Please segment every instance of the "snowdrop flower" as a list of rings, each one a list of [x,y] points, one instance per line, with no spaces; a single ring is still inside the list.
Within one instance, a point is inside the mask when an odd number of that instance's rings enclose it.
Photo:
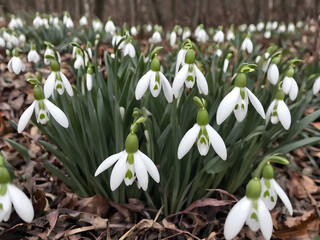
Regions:
[[[242,32],[244,32],[247,28],[247,24],[243,24],[239,26],[239,30]]]
[[[226,73],[229,65],[229,60],[232,56],[232,55],[230,52],[225,59],[224,61],[223,68],[223,72]]]
[[[196,28],[194,34],[196,36],[197,36],[200,30],[203,29],[203,24],[199,24]]]
[[[265,239],[269,240],[272,235],[273,225],[271,215],[263,200],[260,198],[261,188],[261,182],[256,178],[251,180],[247,185],[246,190],[246,196],[244,197],[233,206],[226,219],[224,229],[224,235],[227,240],[230,240],[237,236],[245,222],[253,232],[257,232],[260,228],[263,235]]]
[[[227,40],[230,41],[234,40],[235,38],[235,36],[232,30],[230,28],[227,33]]]
[[[264,54],[264,59],[265,61],[263,62],[262,69],[264,73],[266,73],[268,69],[269,65],[271,61],[270,54],[271,53],[267,52]]]
[[[14,30],[16,28],[23,28],[23,23],[21,19],[19,18],[12,17],[8,25],[9,29]]]
[[[115,34],[116,28],[112,20],[110,19],[106,22],[105,27],[105,31],[110,34],[113,35]]]
[[[298,21],[296,24],[297,28],[302,28],[303,26],[303,22],[302,21]]]
[[[289,23],[288,26],[287,30],[289,34],[290,33],[294,33],[295,31],[295,25],[293,23]]]
[[[272,30],[276,30],[278,26],[278,22],[276,21],[275,20],[272,24]]]
[[[215,52],[215,56],[216,54],[219,58],[222,54],[222,51],[219,46],[218,44],[216,47],[217,48]]]
[[[177,39],[177,35],[175,31],[173,31],[172,33],[171,31],[170,38],[170,46],[173,47],[174,47],[175,44]]]
[[[10,72],[14,72],[16,75],[20,74],[21,71],[25,71],[25,66],[19,57],[18,52],[15,48],[12,52],[12,57],[9,62],[8,64],[8,68]]]
[[[47,46],[47,47],[44,54],[44,63],[47,65],[51,64],[52,59],[51,61],[51,59],[47,59],[46,56],[50,56],[54,58],[56,58],[56,54],[58,58],[58,62],[61,62],[61,58],[59,52],[56,51],[51,48],[52,47]]]
[[[20,46],[24,46],[26,41],[26,36],[24,34],[20,34],[19,39],[19,44]]]
[[[96,19],[92,21],[92,26],[95,32],[98,32],[102,30],[103,28],[102,21],[101,23],[100,19]]]
[[[130,30],[130,32],[132,36],[136,36],[138,33],[137,28],[134,26],[132,26]]]
[[[313,85],[313,92],[315,96],[320,90],[320,77],[317,77]]]
[[[86,82],[87,90],[90,91],[91,91],[92,87],[93,71],[94,70],[90,67],[88,67],[86,75]]]
[[[82,26],[87,26],[88,25],[88,21],[86,16],[82,16],[79,21],[79,24]]]
[[[191,35],[191,30],[187,27],[185,28],[184,28],[182,36],[182,41],[184,41],[190,37]]]
[[[134,58],[136,54],[135,48],[134,47],[131,42],[131,40],[128,40],[130,41],[126,43],[124,47],[123,54],[124,56],[128,55],[132,58]]]
[[[168,80],[163,74],[160,70],[160,62],[157,57],[156,55],[152,60],[151,65],[151,69],[144,75],[141,78],[138,82],[136,87],[135,94],[137,100],[141,99],[142,97],[145,93],[149,85],[149,87],[150,91],[153,97],[157,97],[159,94],[162,87],[165,96],[168,102],[172,102],[173,98],[172,90],[170,84]]]
[[[160,32],[156,31],[155,31],[152,36],[150,40],[151,43],[154,44],[161,43],[162,40]]]
[[[10,183],[10,175],[8,171],[4,166],[4,160],[2,156],[0,156],[1,160],[0,175],[0,185],[1,189],[0,202],[1,206],[0,211],[0,222],[9,220],[12,210],[12,205],[19,216],[22,220],[26,222],[31,223],[34,217],[34,211],[33,206],[31,200],[25,195],[26,194],[14,185],[15,184]]]
[[[275,57],[272,59],[267,72],[267,77],[271,84],[276,85],[278,83],[279,77],[279,71],[277,66],[280,62],[281,61],[281,57],[280,55],[276,57]]]
[[[282,23],[283,24],[279,25],[278,29],[278,33],[282,33],[286,32],[286,26]]]
[[[222,43],[224,40],[224,34],[220,28],[215,34],[213,38],[214,41],[218,43]]]
[[[36,49],[36,45],[34,44],[32,44],[32,46],[28,54],[27,58],[29,62],[31,62],[38,63],[40,60],[40,56],[37,52]]]
[[[77,54],[76,57],[76,59],[74,63],[74,68],[76,69],[80,69],[81,67],[83,68],[85,67],[85,63],[83,58],[81,54]]]
[[[209,37],[208,36],[205,30],[204,29],[200,29],[197,35],[196,36],[196,40],[201,43],[205,43],[207,42]]]
[[[264,29],[265,25],[263,22],[259,22],[257,25],[256,29],[260,32]]]
[[[110,156],[101,163],[95,172],[95,176],[97,176],[115,163],[116,163],[111,173],[110,182],[110,187],[112,191],[116,190],[119,187],[123,180],[127,186],[131,185],[137,177],[139,187],[140,185],[145,192],[148,187],[148,173],[158,184],[160,180],[160,176],[157,168],[151,159],[146,155],[139,150],[139,142],[136,134],[132,132],[128,135],[125,144],[125,150],[119,153]]]
[[[5,43],[6,45],[4,38],[3,39],[0,35],[0,47],[5,47]]]
[[[56,106],[47,99],[44,96],[42,88],[38,85],[37,84],[34,88],[34,96],[35,100],[34,101],[24,112],[21,116],[18,123],[18,132],[20,133],[24,130],[32,115],[34,111],[35,113],[36,121],[41,124],[46,124],[49,120],[50,114],[63,128],[68,128],[69,123],[67,118],[63,111]]]
[[[216,116],[217,120],[217,124],[220,125],[233,111],[238,122],[242,122],[245,117],[247,113],[248,109],[249,100],[260,115],[265,120],[265,113],[262,105],[258,99],[246,86],[246,75],[243,73],[238,73],[234,81],[234,87],[232,91],[226,95],[219,105]]]
[[[73,97],[73,90],[70,83],[66,77],[61,71],[60,69],[60,65],[56,60],[52,60],[51,65],[51,69],[52,71],[48,77],[44,85],[44,95],[47,99],[48,98],[53,94],[54,89],[56,89],[61,96],[64,92],[65,89],[69,95]]]
[[[266,121],[267,125],[269,121],[270,120],[272,124],[277,124],[280,120],[280,122],[287,131],[290,127],[291,123],[291,115],[289,110],[285,102],[284,103],[284,98],[285,96],[283,91],[279,90],[276,94],[275,98],[271,103],[267,111],[266,116]]]
[[[285,94],[289,94],[290,100],[294,101],[296,98],[298,94],[298,86],[294,78],[293,77],[294,73],[294,69],[292,68],[290,68],[287,72],[285,77],[283,80],[282,86],[282,90],[283,90]]]
[[[263,176],[261,179],[261,183],[262,189],[260,198],[264,201],[264,202],[270,211],[271,210],[275,207],[277,200],[277,196],[279,196],[291,215],[293,214],[293,210],[292,206],[288,197],[281,187],[280,186],[274,179],[274,171],[272,166],[269,162],[264,166],[263,171]]]
[[[41,19],[40,15],[38,11],[36,14],[36,16],[33,21],[33,25],[36,29],[42,26],[42,17]]]
[[[269,39],[270,39],[271,35],[271,30],[270,32],[269,30],[264,33],[264,38]]]
[[[251,32],[255,32],[256,30],[256,26],[254,24],[250,24],[248,28],[249,31]]]
[[[209,119],[207,110],[203,107],[197,112],[197,123],[189,130],[186,133],[180,142],[178,149],[178,158],[181,159],[186,155],[194,144],[196,141],[200,155],[205,156],[208,152],[211,144],[216,153],[225,161],[227,157],[227,152],[225,144],[223,140],[219,134],[207,123]]]
[[[146,31],[149,32],[153,31],[152,30],[152,25],[150,24],[149,23],[146,27]]]
[[[185,55],[185,65],[183,66],[175,77],[173,83],[172,89],[174,94],[177,98],[181,96],[181,89],[183,89],[184,82],[187,88],[192,88],[196,81],[200,93],[202,93],[205,95],[209,94],[208,93],[208,85],[206,80],[204,76],[195,63],[195,53],[193,49],[188,49]]]
[[[176,64],[175,74],[176,76],[178,72],[180,68],[180,67],[185,65],[185,58],[187,51],[187,49],[183,48],[181,48],[179,52],[178,52]]]
[[[241,48],[242,51],[246,51],[245,50],[250,54],[252,53],[253,49],[253,44],[249,36],[247,36],[242,43]]]

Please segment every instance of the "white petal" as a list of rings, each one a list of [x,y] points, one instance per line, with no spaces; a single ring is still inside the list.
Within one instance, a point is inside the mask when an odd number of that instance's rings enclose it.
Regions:
[[[232,239],[237,236],[244,224],[246,220],[250,210],[252,203],[253,202],[246,197],[243,197],[241,200],[236,203],[229,213],[226,219],[224,227],[224,235],[227,240]]]
[[[238,87],[234,87],[234,89],[224,97],[220,104],[218,108],[216,117],[217,119],[217,124],[219,125],[231,114],[235,107],[240,94],[240,88]]]
[[[44,92],[45,98],[49,98],[51,95],[53,91],[55,84],[56,76],[56,72],[51,72],[46,81],[44,85]]]
[[[95,177],[97,176],[104,171],[114,164],[116,161],[120,159],[125,152],[126,151],[121,151],[123,152],[120,152],[116,154],[114,154],[105,159],[99,166],[96,171],[94,175]]]
[[[292,77],[291,84],[291,88],[289,94],[290,99],[293,101],[295,100],[298,94],[299,89],[297,84],[295,80]]]
[[[245,93],[245,99],[243,100],[240,95],[237,103],[238,107],[234,111],[235,116],[238,122],[242,122],[246,116],[248,109],[248,94]]]
[[[257,215],[258,215],[256,210],[252,207],[250,210],[246,220],[246,224],[249,226],[250,230],[255,232],[258,231],[260,226],[258,221],[254,218],[250,217],[255,213]]]
[[[293,209],[290,201],[287,195],[286,194],[277,182],[273,179],[271,180],[274,186],[274,188],[279,197],[282,201],[288,210],[291,216],[293,213]]]
[[[112,191],[113,191],[118,188],[124,179],[127,171],[126,162],[127,158],[127,154],[123,154],[119,160],[115,165],[112,171],[110,179],[110,187]]]
[[[146,74],[142,76],[138,82],[136,87],[135,94],[137,100],[141,99],[142,97],[145,93],[149,85],[151,73],[154,71],[149,70]]]
[[[184,49],[181,49],[178,53],[176,64],[175,76],[176,75],[177,75],[180,65],[183,64],[186,52],[188,52]]]
[[[140,185],[144,191],[146,191],[148,187],[148,176],[146,167],[139,154],[138,153],[134,153],[134,165],[137,178]]]
[[[288,94],[290,90],[291,86],[292,78],[290,78],[286,76],[285,77],[283,80],[282,86],[282,90],[283,90],[285,94]]]
[[[270,188],[267,187],[265,181],[269,181],[262,177],[260,181],[261,181],[261,198],[264,202],[269,210],[271,210],[275,207],[277,200],[277,195],[273,185],[269,179],[270,187]]]
[[[86,77],[86,84],[88,91],[91,91],[92,87],[92,74],[88,74],[87,72]]]
[[[24,194],[25,193],[12,184],[7,184],[7,189],[11,200],[15,210],[22,220],[29,223],[33,221],[34,215],[34,211],[33,206],[31,200]]]
[[[8,192],[6,192],[5,195],[1,196],[0,194],[0,202],[2,205],[2,209],[0,209],[0,222],[5,221],[7,221],[10,217],[12,209],[12,205]]]
[[[177,97],[179,90],[182,88],[185,81],[188,75],[188,72],[189,64],[185,64],[180,70],[176,76],[175,77],[173,83],[172,89],[175,96]]]
[[[154,179],[158,184],[160,180],[160,176],[157,168],[153,161],[146,155],[142,152],[139,150],[138,149],[138,153],[142,160],[148,172],[153,179]]]
[[[20,59],[19,57],[13,57],[12,64],[12,68],[16,75],[18,75],[21,71],[23,67],[22,64],[23,66],[23,64]]]
[[[180,159],[184,157],[185,155],[191,148],[195,142],[198,136],[200,130],[200,126],[197,124],[196,124],[189,130],[188,130],[180,142],[178,149],[178,158]]]
[[[68,119],[64,112],[63,111],[48,100],[46,99],[43,100],[43,101],[48,110],[52,116],[62,127],[67,128],[69,124]]]
[[[24,129],[29,121],[31,117],[35,107],[36,102],[37,103],[36,99],[24,112],[21,116],[18,123],[18,133],[21,133]]]
[[[245,89],[248,94],[250,101],[256,110],[260,115],[264,120],[265,118],[265,113],[262,105],[256,96],[247,88],[245,88]]]
[[[287,130],[290,128],[291,122],[291,115],[289,110],[286,104],[282,100],[278,102],[277,112],[278,116],[279,119],[284,128]]]
[[[159,71],[160,79],[161,82],[163,87],[163,91],[166,98],[169,103],[171,103],[173,99],[173,95],[171,86],[168,80],[164,75],[163,73]]]
[[[8,68],[10,72],[13,72],[12,64],[13,60],[13,58],[11,58],[8,64]]]
[[[250,53],[251,54],[253,50],[253,44],[251,40],[249,39],[248,39],[247,43],[247,47],[246,45],[248,53]]]
[[[71,85],[69,81],[66,77],[61,71],[60,74],[61,78],[66,90],[69,95],[69,96],[73,96],[73,90]]]
[[[227,156],[227,150],[224,142],[220,135],[208,124],[207,123],[206,128],[210,142],[216,153],[224,160],[226,160]]]
[[[270,239],[272,235],[273,225],[272,219],[269,211],[262,200],[259,197],[258,202],[258,217],[261,231],[264,237],[268,240]]]
[[[209,150],[209,139],[207,139],[204,135],[200,135],[197,140],[197,147],[199,152],[201,156],[203,156],[207,155],[207,154]]]
[[[278,67],[274,64],[270,64],[267,74],[267,76],[270,82],[274,85],[276,85],[279,79],[279,72]]]
[[[268,124],[269,121],[274,107],[276,102],[276,100],[273,100],[267,110],[266,117],[266,123]]]
[[[197,84],[203,94],[206,95],[208,94],[208,85],[206,79],[202,73],[194,63],[193,67],[194,66],[196,77]]]
[[[320,90],[320,77],[318,77],[315,81],[313,87],[313,93],[316,95]],[[9,63],[10,65],[10,62]]]
[[[161,90],[161,84],[160,75],[159,78],[160,83],[156,82],[156,76],[158,72],[150,71],[152,72],[150,76],[150,80],[149,87],[151,93],[153,97],[157,97],[159,94]]]

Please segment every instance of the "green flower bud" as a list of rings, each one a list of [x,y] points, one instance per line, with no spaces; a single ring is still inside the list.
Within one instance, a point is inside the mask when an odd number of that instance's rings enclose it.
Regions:
[[[293,77],[294,73],[295,73],[294,68],[290,67],[286,74],[286,76],[291,77],[289,78]]]
[[[5,167],[0,167],[0,184],[5,184],[9,182],[11,178],[10,179],[10,175],[8,171]]]
[[[35,85],[34,90],[34,98],[39,101],[44,99],[44,93],[42,87],[39,85]]]
[[[55,72],[59,72],[60,70],[60,65],[58,61],[56,60],[51,60],[51,70]]]
[[[249,198],[254,200],[259,198],[259,197],[261,193],[261,183],[259,179],[257,178],[255,178],[250,180],[246,187],[246,196]]]
[[[156,54],[151,63],[151,70],[155,72],[161,71],[160,70],[160,62],[158,58],[157,59],[157,55]]]
[[[281,59],[281,55],[278,56],[272,59],[271,63],[277,65],[280,63]]]
[[[234,84],[236,87],[243,88],[246,86],[246,75],[243,73],[238,73],[235,79],[235,83]]]
[[[93,74],[93,70],[90,66],[87,70],[87,73],[91,75]]]
[[[16,48],[14,48],[12,52],[12,56],[17,57],[19,56],[19,54]]]
[[[125,144],[125,148],[128,154],[129,153],[136,153],[138,150],[139,146],[139,142],[136,134],[135,133],[131,133],[127,136]]]
[[[283,91],[284,90],[278,90],[275,96],[275,99],[280,100],[284,100],[285,94]]]
[[[264,179],[273,179],[274,177],[274,171],[272,165],[268,162],[263,168],[263,170],[262,175]]]
[[[206,126],[208,123],[208,113],[206,109],[204,108],[202,108],[198,111],[197,116],[197,121],[198,125],[202,126]]]
[[[194,64],[195,62],[195,53],[193,49],[189,49],[186,54],[185,57],[185,62],[188,64]]]

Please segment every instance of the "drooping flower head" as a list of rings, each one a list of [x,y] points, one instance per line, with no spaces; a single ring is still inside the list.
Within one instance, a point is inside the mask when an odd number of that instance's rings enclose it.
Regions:
[[[287,70],[286,75],[283,80],[282,86],[282,90],[283,90],[285,94],[289,94],[289,97],[291,101],[294,101],[297,97],[299,89],[297,84],[294,78],[293,79],[294,73],[294,68],[292,67],[290,67],[288,71]]]
[[[177,74],[174,79],[172,88],[174,94],[176,98],[180,97],[183,91],[184,82],[187,88],[192,88],[196,82],[199,92],[205,95],[209,94],[208,93],[208,85],[206,79],[203,74],[200,70],[195,63],[195,53],[193,49],[191,48],[192,44],[192,42],[190,47],[190,44],[185,44],[184,48],[186,48],[184,65],[183,66]]]
[[[198,97],[194,97],[194,100],[197,105],[201,107],[197,114],[197,123],[189,130],[187,132],[184,136],[180,142],[178,149],[178,157],[179,159],[183,158],[190,149],[196,142],[200,155],[205,156],[208,152],[211,144],[217,154],[225,161],[227,157],[227,152],[225,144],[223,140],[219,134],[208,124],[209,120],[208,113],[206,109],[206,102],[203,98],[201,101]]]
[[[317,77],[314,82],[313,87],[313,92],[315,96],[320,90],[320,77]]]
[[[68,119],[62,110],[60,109],[52,103],[47,99],[45,98],[42,87],[41,86],[37,84],[34,88],[34,96],[35,100],[34,101],[24,112],[21,116],[18,123],[18,132],[20,133],[24,130],[30,119],[34,111],[35,113],[36,121],[41,124],[46,124],[49,120],[51,115],[62,127],[67,128],[69,124]]]
[[[245,222],[251,230],[255,232],[260,229],[265,239],[269,240],[271,237],[273,228],[272,219],[269,211],[263,200],[260,198],[261,190],[261,184],[259,178],[255,178],[250,180],[246,188],[246,196],[236,203],[229,213],[226,219],[224,229],[224,235],[227,240],[232,239],[238,235]]]
[[[213,39],[216,43],[223,43],[224,39],[224,34],[222,30],[222,26],[219,26],[219,27],[214,36]]]
[[[36,49],[36,45],[34,44],[33,43],[27,57],[28,61],[31,62],[38,63],[40,60],[40,56],[37,52]]]
[[[132,185],[137,178],[137,183],[145,192],[148,187],[148,173],[158,184],[160,180],[160,176],[157,168],[151,159],[146,155],[139,150],[139,141],[137,136],[135,132],[138,128],[138,123],[145,122],[147,118],[141,117],[136,120],[132,127],[131,131],[127,137],[125,144],[125,150],[119,153],[110,156],[101,163],[95,172],[95,176],[97,176],[115,163],[116,163],[111,173],[110,182],[110,187],[112,191],[116,190],[120,185],[124,181],[127,186]]]
[[[8,68],[10,72],[14,72],[16,75],[20,74],[21,71],[25,71],[25,66],[21,60],[18,53],[17,49],[15,48],[12,52],[12,57],[9,62],[8,64]]]
[[[272,124],[277,124],[280,120],[280,122],[287,131],[290,127],[291,123],[291,115],[289,110],[285,102],[284,101],[285,94],[282,90],[278,90],[275,96],[275,98],[271,103],[267,111],[266,116],[266,121],[267,125],[269,121],[270,120]]]
[[[276,85],[278,83],[279,77],[279,70],[277,66],[280,63],[281,59],[281,52],[280,52],[273,54],[270,58],[270,63],[267,72],[267,77],[271,84]]]
[[[260,115],[265,120],[265,113],[262,105],[258,99],[246,86],[247,81],[245,73],[241,71],[253,71],[254,65],[250,65],[246,64],[242,68],[239,73],[236,73],[236,77],[234,77],[234,84],[233,88],[231,92],[227,94],[221,102],[218,108],[216,117],[217,119],[217,124],[221,124],[233,111],[238,122],[242,122],[247,115],[249,100]]]
[[[263,169],[261,181],[262,190],[261,193],[261,198],[265,203],[269,210],[271,210],[275,207],[277,200],[277,196],[278,198],[278,195],[292,216],[293,212],[292,206],[288,197],[279,184],[275,181],[274,176],[274,171],[272,166],[269,161],[264,167]]]
[[[0,222],[9,220],[12,210],[12,204],[19,216],[22,220],[29,223],[33,221],[34,215],[34,211],[32,203],[30,199],[25,195],[23,191],[22,191],[13,184],[12,185],[10,175],[7,169],[4,165],[5,161],[3,156],[0,151]]]
[[[164,94],[168,102],[172,102],[173,98],[172,90],[170,84],[168,80],[160,70],[160,62],[157,56],[157,54],[156,53],[151,63],[151,68],[146,74],[142,76],[138,83],[136,87],[135,94],[137,100],[141,99],[142,97],[145,93],[148,87],[149,87],[151,93],[153,97],[157,97],[162,89],[163,89]]]
[[[253,49],[253,44],[250,38],[251,38],[251,33],[249,32],[247,36],[242,43],[241,48],[242,51],[246,51],[250,54],[252,53]]]

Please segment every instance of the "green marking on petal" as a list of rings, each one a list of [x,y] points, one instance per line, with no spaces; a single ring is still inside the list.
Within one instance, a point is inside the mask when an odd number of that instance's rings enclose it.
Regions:
[[[157,83],[154,87],[154,90],[158,90],[158,86]]]
[[[56,87],[56,89],[62,89],[63,88],[61,84],[57,84]]]
[[[200,139],[200,143],[203,144],[207,145],[207,143],[206,139],[202,136]]]
[[[131,179],[133,176],[133,172],[132,174],[131,170],[128,169],[127,174],[126,172],[125,178]]]
[[[243,109],[245,109],[245,107],[243,103],[241,105],[242,110]]]
[[[128,154],[127,158],[127,162],[131,165],[134,163],[134,159],[133,154]]]
[[[265,179],[265,185],[269,190],[271,186],[270,181],[269,179]]]
[[[252,207],[257,210],[258,208],[258,204],[257,200],[253,200],[252,203]]]
[[[0,209],[3,209],[3,205],[4,204],[0,203]]]
[[[8,185],[4,184],[2,186],[1,184],[0,191],[0,195],[3,196],[6,194],[7,190],[7,186]]]
[[[193,66],[191,64],[188,69],[188,70],[191,74],[193,71]]]
[[[258,217],[256,213],[254,211],[251,215],[251,219],[253,219],[257,221],[258,223]]]
[[[235,109],[236,110],[240,107],[238,106],[240,105],[236,104]]]
[[[277,112],[273,112],[272,115],[273,116],[278,116]]]
[[[240,94],[242,99],[244,100],[245,98],[245,93],[244,88],[240,88]]]
[[[40,119],[42,119],[40,120],[45,119],[45,114],[41,113],[43,114],[40,114]]]
[[[266,198],[268,196],[270,196],[270,194],[268,190],[267,189],[264,193],[263,197]]]
[[[192,82],[194,81],[193,76],[189,75],[187,78],[187,81]]]
[[[273,201],[274,203],[274,197],[272,196],[270,198],[272,203]]]
[[[155,81],[159,83],[160,85],[160,77],[158,71],[155,76]]]

